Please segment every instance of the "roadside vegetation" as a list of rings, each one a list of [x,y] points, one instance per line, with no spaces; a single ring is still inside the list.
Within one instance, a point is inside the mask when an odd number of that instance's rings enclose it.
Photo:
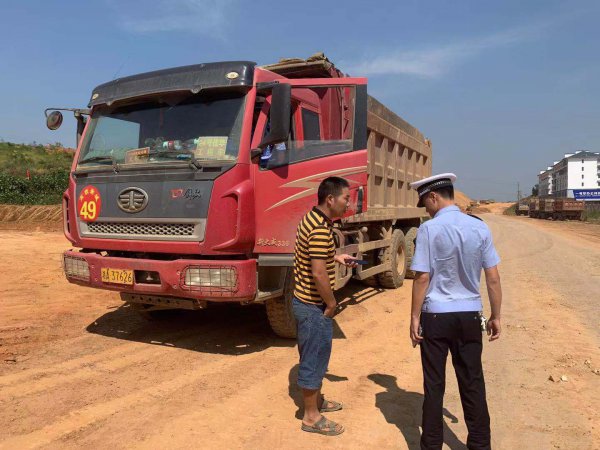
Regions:
[[[503,213],[504,215],[515,216],[516,214],[516,209],[517,203],[513,204],[509,207],[504,210]]]
[[[6,204],[39,205],[60,203],[62,194],[67,187],[70,167],[74,153],[73,149],[64,148],[60,143],[50,145],[30,144],[18,144],[7,142],[0,142],[0,203]]]
[[[584,220],[588,222],[599,223],[600,225],[600,211],[584,211],[583,217],[583,221]]]

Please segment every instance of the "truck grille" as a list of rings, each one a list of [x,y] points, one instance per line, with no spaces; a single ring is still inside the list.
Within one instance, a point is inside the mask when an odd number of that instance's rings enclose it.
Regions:
[[[88,224],[88,232],[91,233],[118,236],[149,236],[166,237],[189,236],[193,236],[194,232],[195,224],[191,223],[129,223],[107,222],[92,222]]]

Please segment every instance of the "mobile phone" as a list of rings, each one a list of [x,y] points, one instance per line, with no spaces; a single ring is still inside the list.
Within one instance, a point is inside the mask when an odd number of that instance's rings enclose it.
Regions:
[[[364,265],[369,264],[369,261],[365,260],[360,260],[346,259],[345,262],[346,264],[355,263],[360,265]]]
[[[481,312],[479,313],[480,327],[482,332],[485,332],[487,329],[487,319]]]

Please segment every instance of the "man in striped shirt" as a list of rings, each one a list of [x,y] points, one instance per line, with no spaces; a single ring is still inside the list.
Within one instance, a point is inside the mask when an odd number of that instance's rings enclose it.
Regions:
[[[298,385],[302,388],[304,401],[304,415],[301,430],[328,435],[339,435],[345,430],[342,426],[325,418],[321,413],[342,410],[342,405],[337,402],[325,400],[321,392],[322,381],[326,372],[331,352],[333,330],[332,321],[337,305],[333,292],[335,284],[335,262],[355,268],[354,258],[348,254],[336,255],[332,228],[333,224],[332,220],[343,216],[348,208],[350,197],[348,181],[337,177],[329,177],[321,182],[318,191],[318,204],[304,216],[298,227],[295,245],[294,265],[295,269],[295,283],[293,309],[297,325],[298,347],[300,355],[300,362],[298,376]]]

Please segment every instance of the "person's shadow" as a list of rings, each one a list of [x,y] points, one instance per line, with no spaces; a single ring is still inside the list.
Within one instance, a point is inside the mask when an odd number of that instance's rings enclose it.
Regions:
[[[380,409],[387,422],[396,426],[402,433],[409,449],[420,449],[420,431],[419,427],[421,418],[421,411],[423,400],[423,395],[419,393],[405,390],[398,386],[396,377],[385,374],[371,374],[367,378],[386,389],[386,391],[376,394],[376,407]],[[447,425],[444,420],[444,441],[452,450],[467,449],[467,448]],[[443,413],[448,418],[454,423],[458,423],[458,418],[444,408]]]

